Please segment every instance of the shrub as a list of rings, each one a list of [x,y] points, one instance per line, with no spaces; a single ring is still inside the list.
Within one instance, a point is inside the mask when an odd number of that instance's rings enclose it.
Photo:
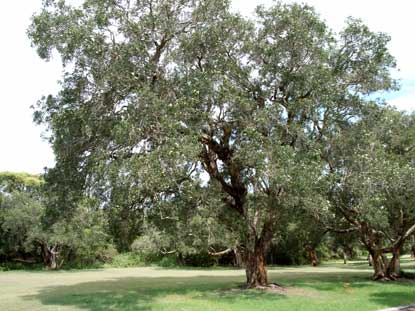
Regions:
[[[114,267],[118,268],[131,267],[140,267],[145,266],[145,261],[141,255],[136,253],[130,252],[126,253],[119,254],[114,257],[113,258],[111,263],[106,264],[107,267]]]

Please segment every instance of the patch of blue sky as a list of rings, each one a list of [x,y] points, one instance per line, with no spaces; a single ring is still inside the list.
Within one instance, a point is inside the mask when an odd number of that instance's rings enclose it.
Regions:
[[[410,80],[402,80],[398,82],[400,86],[399,90],[393,91],[382,91],[371,94],[368,98],[374,100],[383,100],[387,103],[395,107],[400,110],[415,111],[415,78]]]

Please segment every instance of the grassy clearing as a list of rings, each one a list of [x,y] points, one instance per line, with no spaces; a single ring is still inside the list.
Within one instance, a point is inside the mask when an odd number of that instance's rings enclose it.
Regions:
[[[289,286],[287,293],[283,295],[256,290],[235,290],[244,280],[243,270],[219,269],[187,269],[134,268],[52,272],[46,271],[12,271],[0,273],[0,311],[17,310],[88,310],[93,311],[116,310],[131,310],[184,311],[197,310],[208,311],[287,310],[308,311],[321,310],[352,311],[375,310],[404,304],[415,303],[415,282],[377,283],[369,280],[371,271],[365,262],[353,262],[347,265],[332,263],[316,268],[308,267],[277,267],[269,269],[271,280]],[[404,266],[408,269],[414,268],[413,261],[407,260]]]

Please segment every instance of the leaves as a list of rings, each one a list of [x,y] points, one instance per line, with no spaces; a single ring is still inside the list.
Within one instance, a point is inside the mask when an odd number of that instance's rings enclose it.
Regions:
[[[396,86],[389,73],[395,62],[386,47],[389,37],[372,32],[358,20],[350,20],[342,33],[334,34],[311,7],[297,4],[285,5],[278,3],[269,9],[257,8],[257,20],[249,20],[231,12],[228,1],[153,0],[136,2],[91,0],[76,8],[51,0],[46,3],[42,11],[34,17],[28,33],[40,56],[47,59],[55,49],[66,65],[61,92],[38,103],[35,119],[48,125],[58,164],[46,176],[49,193],[49,207],[65,203],[70,211],[82,197],[96,198],[104,209],[128,227],[137,231],[143,220],[151,219],[162,231],[173,232],[184,241],[183,231],[193,227],[188,221],[195,221],[205,213],[218,217],[247,247],[253,241],[269,240],[281,217],[287,217],[287,211],[303,208],[317,209],[312,201],[325,202],[327,186],[340,187],[341,182],[330,183],[329,178],[345,180],[355,185],[359,179],[369,196],[360,196],[356,206],[376,205],[381,198],[375,195],[377,188],[371,181],[380,178],[378,162],[381,146],[377,142],[373,150],[366,148],[365,143],[372,142],[372,128],[364,128],[362,118],[374,104],[365,97],[368,93]],[[358,140],[356,132],[363,127],[368,136]],[[205,230],[198,231],[199,241],[205,241]],[[140,220],[126,222],[129,217]]]

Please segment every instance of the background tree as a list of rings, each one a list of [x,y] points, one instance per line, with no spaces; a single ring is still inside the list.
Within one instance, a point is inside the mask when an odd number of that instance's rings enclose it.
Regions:
[[[336,141],[331,145],[330,158],[333,179],[329,196],[332,200],[333,208],[345,225],[350,224],[349,229],[357,231],[361,241],[373,259],[374,279],[393,279],[399,275],[399,259],[405,242],[415,231],[415,223],[413,203],[413,190],[414,170],[410,147],[404,143],[413,133],[413,117],[388,109],[375,109],[369,116],[354,124],[337,137]],[[393,253],[390,261],[386,258],[386,253]],[[399,141],[399,147],[393,144]],[[354,149],[346,147],[353,145]]]
[[[42,261],[48,269],[58,269],[64,261],[69,259],[73,262],[83,262],[94,261],[109,245],[111,241],[105,230],[107,226],[103,211],[94,210],[84,202],[77,210],[76,216],[69,219],[65,218],[52,222],[48,216],[42,190],[43,180],[40,176],[21,173],[0,173],[0,184],[2,185],[0,195],[0,261],[14,261],[34,263]]]
[[[40,196],[40,188],[43,182],[42,178],[37,175],[31,175],[26,173],[0,172],[0,258],[4,260],[8,260],[20,258],[33,256],[25,247],[25,241],[28,231],[39,219],[42,207],[38,201]]]

